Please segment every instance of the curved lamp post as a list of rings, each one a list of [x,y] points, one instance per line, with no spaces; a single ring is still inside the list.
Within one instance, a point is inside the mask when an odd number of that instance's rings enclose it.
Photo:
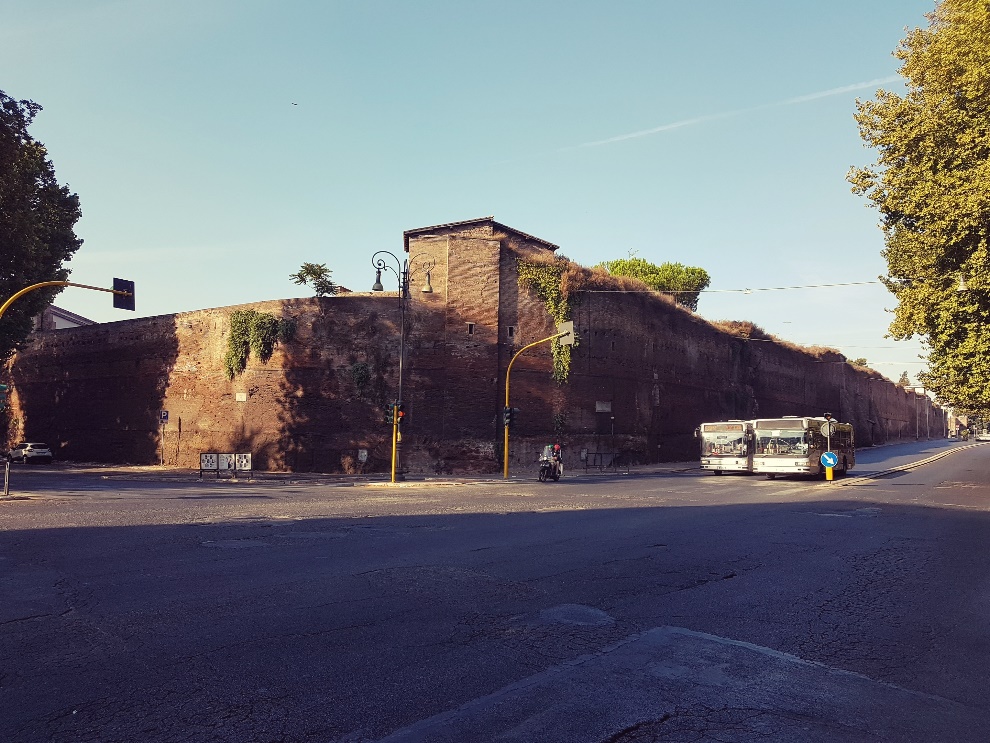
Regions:
[[[385,291],[381,280],[383,271],[391,271],[397,278],[400,319],[399,357],[398,374],[398,397],[392,404],[393,435],[391,477],[391,482],[396,482],[399,459],[399,444],[402,440],[398,429],[399,421],[398,412],[403,400],[404,346],[406,319],[406,301],[409,297],[409,286],[416,269],[411,268],[410,264],[426,254],[420,253],[410,259],[400,260],[393,252],[382,250],[373,253],[372,264],[376,271],[376,279],[371,291],[378,292]],[[430,272],[435,266],[435,261],[428,258],[418,267],[426,272],[426,280],[422,293],[431,293]],[[401,474],[397,475],[401,480]]]

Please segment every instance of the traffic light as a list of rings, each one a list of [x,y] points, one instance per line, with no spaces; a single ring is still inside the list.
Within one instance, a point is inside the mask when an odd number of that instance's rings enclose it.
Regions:
[[[4,410],[6,406],[7,398],[7,393],[9,389],[8,385],[0,384],[0,411]]]
[[[503,407],[503,422],[505,427],[510,428],[514,425],[516,413],[518,412],[518,408],[507,407]]]
[[[404,410],[404,404],[400,402],[396,406],[396,414],[398,417],[398,424],[401,426],[405,419],[406,414]]]
[[[135,285],[133,281],[117,278],[113,278],[113,308],[135,311]],[[116,293],[118,292],[126,292],[127,294]]]
[[[393,424],[395,419],[394,418],[394,413],[395,403],[390,403],[385,406],[386,420],[387,424]]]

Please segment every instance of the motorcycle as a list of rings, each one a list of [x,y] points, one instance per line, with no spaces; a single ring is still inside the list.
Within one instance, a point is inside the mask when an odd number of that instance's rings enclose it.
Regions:
[[[556,482],[560,477],[560,470],[556,461],[551,457],[545,456],[541,456],[539,463],[539,482],[546,482],[549,478]]]

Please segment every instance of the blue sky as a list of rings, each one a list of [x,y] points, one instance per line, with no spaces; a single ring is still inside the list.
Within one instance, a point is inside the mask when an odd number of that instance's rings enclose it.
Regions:
[[[935,0],[724,0],[609,2],[209,0],[0,0],[0,90],[44,105],[31,133],[46,144],[60,180],[80,195],[84,215],[76,230],[85,243],[71,264],[73,281],[107,286],[114,275],[137,281],[138,317],[308,294],[287,279],[305,261],[327,264],[339,284],[365,292],[374,280],[370,256],[381,248],[400,254],[404,229],[487,216],[561,246],[561,253],[585,265],[630,256],[704,267],[718,291],[874,281],[885,269],[877,214],[844,181],[849,167],[876,159],[859,138],[853,117],[855,98],[871,98],[878,87],[901,90],[892,53],[909,28],[924,26]],[[885,339],[894,300],[878,283],[843,287],[703,294],[698,311],[708,319],[748,320],[793,343],[836,347],[851,358],[863,357],[889,378],[921,370],[919,342]],[[68,288],[55,303],[97,321],[130,319],[100,293]]]

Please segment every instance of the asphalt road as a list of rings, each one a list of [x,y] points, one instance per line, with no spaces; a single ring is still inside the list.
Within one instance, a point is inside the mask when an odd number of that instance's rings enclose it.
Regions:
[[[673,472],[570,476],[558,483],[478,481],[465,484],[413,483],[409,486],[190,482],[142,473],[95,474],[58,468],[14,468],[14,497],[0,503],[0,741],[21,741],[516,741],[614,743],[657,741],[985,741],[990,739],[990,621],[990,473],[990,447],[937,443],[864,451],[854,477],[832,482]]]

